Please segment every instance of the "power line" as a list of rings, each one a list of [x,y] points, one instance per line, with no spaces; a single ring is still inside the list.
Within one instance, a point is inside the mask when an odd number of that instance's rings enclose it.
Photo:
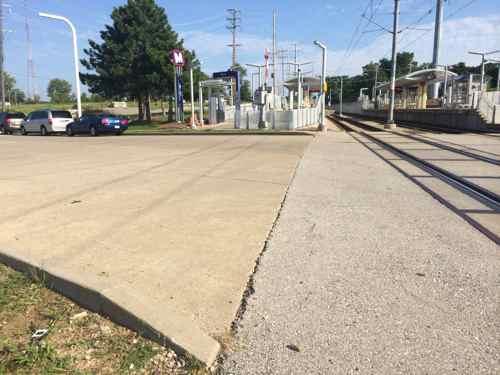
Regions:
[[[465,9],[474,3],[478,1],[479,0],[470,0],[470,1],[454,11],[447,16],[445,16],[444,21],[445,21],[452,17],[458,13]],[[433,29],[428,29],[430,30],[426,30],[416,38],[412,40],[408,43],[404,45],[403,49],[407,48],[409,46],[418,41],[428,34]]]
[[[361,40],[363,35],[366,33],[367,26],[372,22],[378,11],[383,1],[384,0],[379,0],[375,7],[373,6],[374,0],[370,0],[364,10],[360,17],[360,21],[357,26],[353,34],[348,48],[339,66],[345,65],[348,60],[352,55],[353,51]],[[356,38],[363,22],[363,19],[367,21],[363,31],[359,35],[356,40]],[[370,16],[366,17],[369,8],[370,10]]]

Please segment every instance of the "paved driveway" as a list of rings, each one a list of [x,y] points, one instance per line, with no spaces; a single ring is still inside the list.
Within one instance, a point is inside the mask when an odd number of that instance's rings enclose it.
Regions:
[[[138,329],[160,333],[159,337],[190,351],[202,360],[212,360],[219,346],[213,338],[223,335],[228,330],[238,308],[243,291],[275,218],[293,173],[311,136],[235,136],[75,137],[1,136],[0,141],[1,170],[0,253],[4,261],[36,266],[54,275],[54,286],[84,304],[131,326],[143,323]]]

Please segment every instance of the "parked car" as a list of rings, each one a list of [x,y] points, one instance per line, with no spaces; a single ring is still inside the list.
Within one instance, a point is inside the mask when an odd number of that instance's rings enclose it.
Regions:
[[[23,112],[2,112],[0,115],[0,132],[7,134],[13,134],[14,131],[19,131],[22,123],[26,116]]]
[[[26,117],[21,126],[21,134],[26,135],[29,133],[38,133],[43,136],[48,135],[52,133],[65,132],[67,124],[71,123],[73,120],[71,113],[65,110],[41,110],[32,112]]]
[[[68,136],[72,136],[76,134],[89,134],[92,136],[96,136],[100,134],[110,133],[120,135],[128,129],[128,119],[110,114],[111,113],[99,113],[97,114],[88,114],[83,116],[77,121],[75,121],[67,125],[66,129],[66,133]]]

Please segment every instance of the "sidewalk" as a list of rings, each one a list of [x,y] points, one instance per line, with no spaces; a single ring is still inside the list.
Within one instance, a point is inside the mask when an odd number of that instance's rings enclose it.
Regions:
[[[223,372],[229,374],[492,374],[500,372],[499,307],[499,248],[492,242],[346,133],[330,131],[326,137],[316,137],[309,146],[298,169],[279,219],[254,277],[254,293],[247,300],[247,306],[223,365]]]

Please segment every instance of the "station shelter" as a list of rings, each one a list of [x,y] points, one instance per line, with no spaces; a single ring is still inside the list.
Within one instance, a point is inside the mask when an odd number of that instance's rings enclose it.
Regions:
[[[457,74],[447,70],[438,68],[426,69],[410,73],[397,79],[395,91],[396,93],[395,107],[398,109],[426,109],[431,106],[440,106],[439,101],[432,100],[428,99],[428,93],[432,85],[446,83],[448,89],[452,83]],[[376,104],[378,109],[387,109],[390,103],[390,81],[376,86],[377,96]]]
[[[316,77],[312,77],[304,76],[304,77],[296,78],[290,79],[284,82],[284,86],[288,91],[288,109],[295,109],[316,107],[318,102],[321,91],[321,80]]]

